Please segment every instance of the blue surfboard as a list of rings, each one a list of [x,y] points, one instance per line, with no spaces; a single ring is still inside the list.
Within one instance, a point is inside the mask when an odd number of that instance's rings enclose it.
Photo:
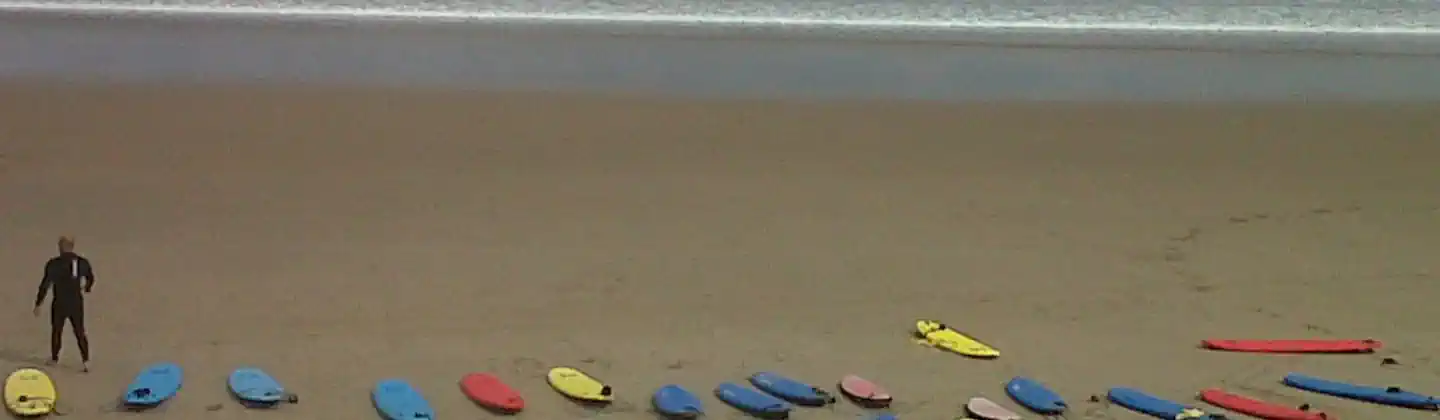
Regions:
[[[372,400],[377,410],[386,420],[401,420],[434,419],[435,415],[432,407],[423,397],[418,390],[404,380],[396,379],[388,379],[378,382],[372,393]]]
[[[1223,420],[1225,417],[1205,413],[1193,407],[1189,407],[1145,393],[1135,389],[1117,387],[1109,390],[1108,395],[1109,400],[1118,405],[1134,411],[1167,420],[1185,419],[1206,420]]]
[[[1304,390],[1338,397],[1358,400],[1387,405],[1419,409],[1434,410],[1440,409],[1440,398],[1406,391],[1393,387],[1382,387],[1358,385],[1328,380],[1296,373],[1290,373],[1284,377],[1283,383],[1289,386]]]
[[[287,392],[281,384],[269,374],[257,368],[244,367],[234,370],[230,375],[227,384],[233,396],[242,402],[264,405],[270,405],[277,404],[283,401],[296,401],[295,397]]]
[[[175,396],[181,388],[183,380],[183,371],[179,365],[167,362],[161,362],[145,367],[133,380],[127,387],[126,392],[122,400],[125,405],[136,407],[143,407],[156,406]]]
[[[830,394],[811,385],[794,380],[772,372],[760,372],[751,376],[749,380],[757,389],[796,404],[810,406],[821,406],[835,402],[835,398]]]
[[[652,404],[656,412],[668,417],[677,418],[693,418],[703,414],[702,404],[698,397],[692,393],[677,385],[666,385],[659,388],[652,397]]]
[[[1014,377],[1005,386],[1007,394],[1019,404],[1034,412],[1044,415],[1057,415],[1062,413],[1069,407],[1060,396],[1037,381],[1023,377]]]
[[[892,414],[881,414],[876,417],[875,416],[875,420],[898,420],[898,417]]]
[[[763,417],[783,418],[787,417],[792,408],[789,403],[751,388],[732,383],[721,383],[714,391],[717,398],[723,402],[748,413]]]

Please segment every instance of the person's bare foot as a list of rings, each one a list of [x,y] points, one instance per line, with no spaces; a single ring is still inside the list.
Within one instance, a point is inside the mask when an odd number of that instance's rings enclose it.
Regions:
[[[44,363],[48,366],[54,366],[58,364],[58,360],[52,359],[47,361]]]
[[[82,362],[82,372],[88,373],[90,370],[89,361],[84,361],[86,362]]]

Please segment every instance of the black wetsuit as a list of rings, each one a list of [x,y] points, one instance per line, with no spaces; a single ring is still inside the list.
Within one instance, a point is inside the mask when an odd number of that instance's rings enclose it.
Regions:
[[[81,353],[82,361],[88,362],[90,354],[85,326],[83,292],[88,293],[94,284],[95,279],[90,262],[85,258],[73,253],[67,252],[49,260],[45,266],[44,276],[40,285],[35,302],[36,309],[43,303],[49,290],[54,288],[53,299],[51,305],[51,361],[57,361],[61,347],[64,324],[68,320],[72,327]],[[81,278],[86,279],[82,290]]]

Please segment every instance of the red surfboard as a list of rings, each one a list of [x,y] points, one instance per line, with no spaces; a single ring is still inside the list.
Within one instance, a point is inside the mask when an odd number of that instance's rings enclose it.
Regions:
[[[1382,347],[1382,343],[1376,340],[1227,340],[1212,339],[1202,341],[1202,347],[1217,350],[1245,352],[1297,353],[1370,353]]]
[[[843,394],[857,403],[867,407],[877,408],[888,406],[892,400],[892,396],[884,389],[878,385],[865,379],[855,375],[845,375],[839,383],[838,387]]]
[[[1313,412],[1305,410],[1305,407],[1297,408],[1288,407],[1257,400],[1216,389],[1206,389],[1201,392],[1200,398],[1210,404],[1240,413],[1268,420],[1335,420],[1335,417],[1331,417],[1322,412]]]
[[[460,388],[465,395],[481,406],[503,412],[512,413],[521,411],[524,407],[524,401],[520,394],[492,375],[481,373],[471,373],[463,377],[460,382]]]

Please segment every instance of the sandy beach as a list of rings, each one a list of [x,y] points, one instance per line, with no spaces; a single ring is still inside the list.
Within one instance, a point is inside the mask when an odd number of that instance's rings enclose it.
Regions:
[[[1200,388],[1217,386],[1278,402],[1307,403],[1344,419],[1422,419],[1433,414],[1310,395],[1278,384],[1287,371],[1440,394],[1436,295],[1440,288],[1440,186],[1437,106],[796,103],[730,102],[553,94],[0,85],[0,247],[9,311],[0,327],[0,366],[7,370],[45,360],[48,324],[28,313],[43,261],[54,253],[55,236],[72,234],[100,277],[87,303],[96,371],[82,375],[71,335],[55,377],[71,418],[117,418],[103,410],[143,364],[169,360],[186,367],[187,385],[178,397],[145,419],[375,419],[367,393],[378,379],[405,377],[424,391],[443,419],[488,417],[458,392],[456,382],[467,371],[495,372],[525,394],[530,406],[520,419],[645,418],[651,391],[672,382],[702,393],[714,418],[741,418],[708,394],[716,384],[770,369],[828,387],[848,372],[874,379],[899,395],[893,411],[908,419],[954,419],[969,396],[985,395],[1014,409],[1000,385],[1015,374],[1040,378],[1074,402],[1073,419],[1142,419],[1141,415],[1085,400],[1113,386],[1131,386],[1187,403]],[[1378,355],[1266,356],[1198,351],[1199,339],[1216,338],[1377,338],[1388,344]],[[246,365],[267,369],[302,397],[301,403],[269,413],[248,412],[229,400],[223,382],[230,369]],[[939,318],[1002,349],[998,360],[971,360],[921,347],[906,336],[916,318]],[[620,402],[599,412],[569,403],[545,386],[544,371],[559,364],[579,367],[615,385]],[[841,402],[833,408],[798,410],[796,420],[856,418],[863,410]]]

